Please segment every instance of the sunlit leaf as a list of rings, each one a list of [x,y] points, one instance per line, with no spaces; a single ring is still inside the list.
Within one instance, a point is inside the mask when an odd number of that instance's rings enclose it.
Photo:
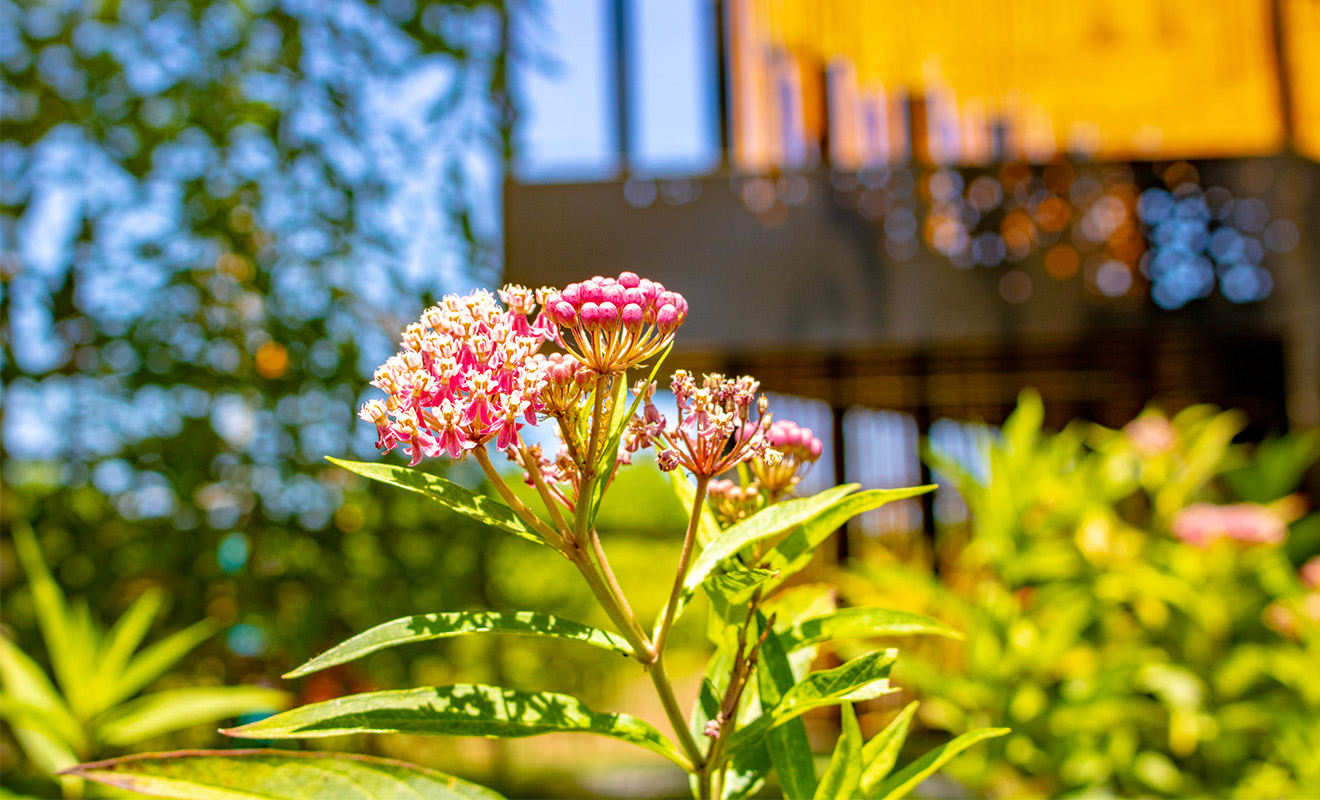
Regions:
[[[849,520],[858,515],[881,507],[889,503],[925,494],[938,487],[932,485],[891,489],[877,489],[864,491],[839,499],[818,511],[763,556],[759,565],[779,570],[781,574],[775,582],[781,582],[807,565],[811,560],[817,547]]]
[[[283,691],[257,686],[228,686],[191,688],[157,692],[119,706],[107,714],[97,727],[98,738],[109,746],[126,746],[154,736],[250,713],[276,711],[289,705],[289,695]]]
[[[688,762],[675,746],[649,723],[626,714],[596,712],[571,695],[545,692],[529,692],[485,685],[463,684],[360,694],[300,707],[226,732],[230,736],[264,739],[309,738],[356,733],[395,733],[512,738],[559,732],[591,733],[623,740],[657,753],[686,768]]]
[[[0,716],[7,718],[16,717],[24,710],[17,703],[33,709],[33,717],[41,719],[49,730],[56,732],[76,748],[84,745],[81,727],[61,696],[38,665],[15,645],[7,639],[0,637],[0,677],[4,681],[6,702],[0,705]]]
[[[877,784],[890,774],[893,768],[907,736],[911,721],[920,703],[914,702],[906,706],[888,726],[864,745],[861,756],[863,767],[860,783],[861,793],[868,796]]]
[[[922,782],[963,751],[983,740],[1005,735],[1011,731],[1007,728],[985,728],[967,732],[949,742],[926,753],[903,769],[885,779],[867,796],[884,800],[895,800],[905,796]]]
[[[855,712],[851,704],[845,703],[842,707],[841,733],[826,770],[822,776],[814,795],[815,800],[849,800],[856,797],[862,771],[862,736]]]
[[[12,532],[14,545],[29,583],[37,619],[55,676],[71,708],[75,709],[85,708],[90,664],[77,655],[77,645],[71,625],[69,612],[64,595],[51,576],[31,527],[25,523],[13,525]]]
[[[441,477],[415,469],[389,464],[351,461],[328,457],[327,461],[364,477],[418,493],[476,521],[495,527],[541,545],[549,546],[547,542],[535,533],[506,505],[494,499],[475,493]]]
[[[205,620],[179,631],[142,650],[129,663],[116,682],[112,691],[103,700],[104,706],[109,707],[135,694],[154,680],[164,674],[188,653],[215,634],[216,628],[211,622]]]
[[[382,800],[411,797],[433,800],[499,800],[500,795],[490,790],[443,773],[399,761],[362,755],[265,750],[233,750],[225,751],[185,751],[139,755],[79,765],[65,773],[119,788],[148,795],[190,800]]]
[[[139,647],[146,636],[155,617],[164,601],[164,593],[154,588],[143,592],[118,620],[107,635],[100,655],[96,678],[103,693],[113,687],[134,651]]]
[[[939,621],[923,615],[899,610],[874,607],[843,608],[829,615],[803,620],[794,625],[783,634],[789,650],[833,640],[921,634],[933,634],[961,640],[964,636],[958,631]]]
[[[851,701],[869,700],[897,690],[889,686],[887,679],[898,652],[891,649],[861,656],[833,669],[811,673],[784,693],[780,702],[762,714],[755,722],[734,734],[734,741],[749,743],[758,739],[769,729],[802,715],[811,709]]]
[[[811,748],[803,720],[795,718],[769,730],[760,746],[764,746],[777,772],[785,797],[796,798],[812,797],[817,783]],[[762,645],[756,674],[763,708],[773,708],[779,705],[796,682],[786,651],[778,635],[771,630]],[[750,743],[733,751],[738,752],[758,746]],[[762,626],[767,624],[766,617],[758,615],[758,623]],[[736,732],[731,746],[740,745]]]
[[[475,633],[498,633],[549,636],[577,641],[628,654],[632,652],[626,640],[616,634],[544,613],[530,612],[491,612],[477,611],[430,614],[411,616],[384,623],[354,637],[320,655],[284,676],[288,678],[300,677],[333,666],[351,661],[382,649],[399,645]]]

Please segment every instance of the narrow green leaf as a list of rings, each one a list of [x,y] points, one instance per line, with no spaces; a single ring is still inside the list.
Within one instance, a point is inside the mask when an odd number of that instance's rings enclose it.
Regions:
[[[61,696],[38,665],[13,643],[0,636],[0,676],[6,688],[6,695],[34,708],[39,716],[45,720],[47,727],[64,735],[75,748],[81,748],[84,744],[80,725]],[[0,713],[7,713],[10,709],[7,703],[0,706]]]
[[[441,477],[406,467],[387,464],[350,461],[327,457],[331,463],[367,478],[418,493],[476,521],[495,527],[541,545],[549,546],[547,542],[527,527],[508,506],[494,499],[475,493]]]
[[[42,729],[71,749],[83,749],[86,739],[80,724],[66,712],[60,713],[32,703],[20,693],[8,691],[0,691],[0,718],[15,726],[26,726]]]
[[[820,510],[764,555],[761,566],[780,570],[781,574],[777,581],[781,582],[807,565],[811,560],[817,547],[850,519],[858,515],[881,507],[889,503],[927,493],[938,487],[932,485],[891,489],[877,489],[864,491],[842,498]]]
[[[101,652],[96,679],[99,683],[102,692],[109,690],[119,678],[129,659],[145,638],[156,615],[164,601],[165,597],[163,591],[153,588],[142,593],[118,620],[107,635]]]
[[[13,525],[12,533],[15,547],[29,583],[37,619],[55,676],[72,709],[82,709],[85,705],[89,664],[75,654],[76,644],[71,626],[70,615],[64,595],[51,576],[32,528],[25,522]]]
[[[689,481],[685,473],[681,470],[674,470],[669,473],[669,483],[682,508],[690,515],[691,510],[696,499],[695,494],[695,488]],[[703,504],[697,534],[698,544],[704,549],[713,538],[719,534],[720,529],[713,512],[708,504]]]
[[[396,798],[425,798],[429,800],[500,800],[501,796],[491,790],[436,771],[395,760],[362,755],[266,750],[230,750],[222,751],[183,751],[137,755],[80,765],[67,770],[65,774],[148,795],[190,800],[320,800],[325,797],[340,800],[392,800]]]
[[[97,737],[109,746],[127,746],[154,736],[250,713],[276,711],[289,705],[290,696],[283,691],[257,686],[190,688],[157,692],[124,704],[109,712],[97,727]]]
[[[591,733],[623,740],[657,753],[686,769],[691,765],[672,743],[647,722],[627,714],[596,712],[571,695],[545,692],[529,692],[485,685],[463,684],[360,694],[300,707],[223,733],[242,738],[274,739],[323,737],[352,733],[395,733],[512,738],[559,732]]]
[[[712,575],[701,585],[713,603],[718,606],[722,615],[725,609],[732,607],[743,606],[748,603],[756,589],[777,576],[777,571],[752,568],[745,568]],[[742,617],[737,620],[739,625],[747,617],[745,608]]]
[[[351,661],[382,649],[399,645],[475,633],[498,633],[548,636],[573,640],[628,654],[632,652],[626,640],[616,634],[544,613],[528,612],[492,612],[478,611],[428,614],[406,617],[381,624],[344,642],[285,675],[284,678],[296,678],[333,666]]]
[[[737,731],[729,744],[735,753],[758,746],[765,746],[778,775],[785,798],[807,798],[814,794],[817,782],[812,752],[803,721],[798,717],[769,730],[763,743],[739,743]],[[791,692],[796,681],[785,649],[779,635],[771,630],[763,642],[756,671],[758,687],[763,709],[772,709],[781,704],[786,693]],[[758,623],[763,629],[768,622],[763,615],[758,614]],[[754,725],[767,717],[763,716],[754,721]]]
[[[61,770],[78,763],[78,759],[68,745],[61,737],[42,726],[23,723],[11,723],[11,729],[23,750],[36,766],[46,774],[53,776]]]
[[[898,772],[890,776],[880,783],[868,797],[896,800],[905,796],[923,781],[964,750],[983,740],[1005,735],[1010,732],[1010,728],[985,728],[967,732],[947,743],[928,752]]]
[[[139,652],[129,663],[103,702],[106,709],[135,694],[154,680],[164,674],[188,653],[215,634],[216,628],[211,622],[204,620],[189,627],[174,633]]]
[[[749,743],[757,740],[767,731],[814,708],[840,704],[846,701],[860,701],[872,699],[897,690],[889,686],[887,679],[898,652],[891,649],[861,656],[833,669],[811,673],[784,693],[781,701],[750,725],[734,734],[732,741]]]
[[[724,560],[732,556],[748,544],[786,532],[820,514],[839,498],[858,489],[857,483],[832,488],[812,497],[783,502],[766,508],[749,518],[719,533],[700,554],[685,578],[675,620],[695,591]],[[660,619],[656,624],[658,630]]]
[[[815,800],[850,800],[856,796],[862,772],[862,736],[855,712],[851,704],[845,702],[842,706],[842,717],[841,732],[827,769],[823,775],[814,795]]]
[[[862,762],[864,766],[860,783],[861,795],[869,796],[876,785],[889,775],[895,764],[903,744],[907,737],[911,722],[919,703],[912,702],[902,710],[896,718],[882,731],[865,744],[862,751]]]
[[[843,608],[829,615],[812,618],[797,623],[783,634],[789,650],[833,640],[887,636],[902,636],[918,634],[933,634],[961,640],[964,636],[958,631],[939,621],[923,615],[899,610],[874,607]]]

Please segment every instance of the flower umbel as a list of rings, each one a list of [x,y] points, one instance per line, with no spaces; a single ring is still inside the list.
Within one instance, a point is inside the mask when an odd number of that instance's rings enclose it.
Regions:
[[[669,427],[652,401],[654,386],[640,388],[646,393],[644,414],[630,420],[627,436],[627,449],[632,452],[653,445],[657,447],[657,463],[662,470],[669,471],[681,466],[696,476],[715,476],[753,458],[760,458],[771,464],[779,462],[780,454],[771,447],[766,435],[772,420],[767,411],[768,404],[764,396],[755,398],[760,383],[746,376],[730,380],[719,374],[706,374],[700,388],[689,373],[680,369],[674,373],[671,384],[678,406],[678,423]],[[755,404],[755,419],[751,414]]]
[[[466,296],[450,295],[424,312],[420,320],[404,329],[401,351],[376,370],[372,384],[386,392],[386,398],[367,401],[358,416],[376,425],[378,436],[377,446],[386,453],[401,444],[411,456],[410,466],[418,464],[424,456],[436,456],[443,452],[456,459],[493,438],[501,449],[515,442],[523,425],[536,425],[536,415],[542,408],[541,392],[546,382],[544,365],[533,357],[549,334],[549,326],[542,319],[528,320],[533,307],[529,290],[511,285],[499,293],[511,306],[503,309],[491,293],[481,289]]]
[[[566,330],[559,343],[597,374],[619,373],[657,354],[672,342],[676,331],[688,314],[688,303],[680,294],[666,290],[662,284],[641,278],[634,273],[622,272],[617,279],[597,276],[583,282],[570,284],[558,292],[548,292],[545,297],[545,315]]]
[[[777,462],[771,463],[763,458],[753,458],[749,465],[761,488],[773,499],[791,491],[811,465],[820,458],[823,447],[821,440],[813,435],[812,431],[789,420],[778,420],[773,423],[766,433],[766,438],[771,446],[783,456]]]

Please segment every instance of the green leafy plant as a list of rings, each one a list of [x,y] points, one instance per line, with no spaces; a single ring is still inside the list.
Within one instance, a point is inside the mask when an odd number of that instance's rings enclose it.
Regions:
[[[285,692],[258,686],[192,687],[137,695],[172,668],[182,658],[216,632],[210,622],[200,622],[139,650],[165,597],[157,590],[145,591],[107,632],[93,621],[88,604],[82,597],[70,604],[49,573],[32,529],[20,524],[13,529],[15,547],[27,575],[37,616],[55,679],[53,683],[35,660],[7,639],[0,637],[0,676],[5,683],[0,695],[0,713],[27,754],[41,770],[51,777],[83,760],[164,734],[249,713],[272,712],[288,705]],[[82,781],[76,777],[63,777],[65,791],[77,795]]]
[[[396,733],[513,738],[556,732],[590,733],[632,743],[686,770],[696,797],[742,798],[760,789],[773,771],[786,797],[901,797],[968,746],[1006,730],[971,731],[893,773],[911,712],[864,742],[852,706],[896,691],[888,682],[897,651],[872,649],[837,666],[811,669],[822,644],[834,640],[958,632],[930,618],[877,607],[837,609],[829,586],[787,583],[810,562],[816,548],[851,517],[934,487],[862,491],[855,485],[838,486],[811,497],[793,496],[800,476],[820,454],[821,444],[809,431],[771,417],[755,380],[676,372],[670,384],[678,414],[672,425],[655,404],[656,375],[688,308],[683,297],[628,273],[535,294],[518,286],[504,288],[505,309],[487,292],[447,297],[403,333],[404,350],[376,371],[374,382],[388,397],[367,402],[360,415],[376,425],[381,449],[404,448],[412,457],[410,468],[334,460],[349,471],[423,495],[490,528],[546,547],[574,565],[614,626],[613,632],[534,611],[433,613],[393,620],[353,638],[290,673],[301,676],[396,645],[456,636],[498,633],[560,638],[623,654],[648,674],[675,737],[628,713],[598,711],[572,695],[489,685],[463,684],[364,693],[311,704],[227,731],[230,736],[270,740],[324,737],[352,733]],[[649,448],[689,514],[669,597],[653,625],[644,627],[609,564],[596,521],[602,497],[634,455]],[[77,767],[72,773],[152,793],[187,790],[189,797],[223,796],[213,754],[167,755]],[[665,657],[673,627],[699,591],[711,600],[707,632],[714,648],[690,714],[685,715],[669,676]],[[503,503],[411,467],[439,454],[475,458]],[[840,706],[843,733],[819,776],[802,719],[810,710]],[[491,461],[490,442],[520,467],[542,508],[539,514],[520,498]],[[524,427],[551,422],[562,444],[553,458],[524,437]],[[297,770],[307,762],[261,752],[263,768]],[[245,796],[308,797],[283,778],[268,793]],[[628,371],[651,365],[628,398]],[[544,357],[537,352],[548,341],[567,351]],[[386,769],[353,760],[352,769]]]
[[[1077,421],[1056,434],[1043,430],[1044,409],[1037,394],[1028,391],[999,433],[984,444],[984,475],[939,452],[930,453],[931,464],[957,488],[971,513],[968,525],[944,529],[938,548],[939,577],[905,564],[863,566],[849,596],[860,602],[894,602],[935,615],[969,631],[959,649],[931,646],[913,654],[905,677],[927,699],[922,712],[927,725],[958,732],[984,725],[1011,725],[1014,732],[952,770],[973,791],[1000,796],[1068,796],[1092,791],[1132,796],[1308,796],[1320,782],[1315,752],[1320,749],[1320,590],[1320,518],[1295,491],[1308,466],[1320,455],[1320,435],[1293,435],[1252,448],[1231,444],[1245,422],[1241,414],[1195,405],[1170,418],[1152,408],[1119,431]]]

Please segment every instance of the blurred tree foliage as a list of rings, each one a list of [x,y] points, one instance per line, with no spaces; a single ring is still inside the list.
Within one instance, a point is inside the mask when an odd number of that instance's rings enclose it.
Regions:
[[[399,330],[437,295],[495,281],[499,273],[497,202],[500,163],[507,163],[511,114],[506,83],[508,13],[504,2],[320,2],[316,0],[53,0],[0,4],[0,122],[0,251],[3,403],[2,566],[4,632],[41,659],[27,586],[18,571],[7,528],[18,518],[31,522],[61,584],[112,619],[150,586],[167,588],[174,600],[155,625],[169,631],[206,616],[230,627],[192,662],[193,673],[232,683],[271,677],[347,634],[405,612],[501,604],[482,578],[488,544],[466,524],[410,499],[362,485],[321,461],[324,454],[372,455],[372,432],[353,417],[371,369],[388,355]],[[396,681],[404,663],[375,663],[373,675],[337,675],[340,683]],[[9,741],[0,753],[9,786],[17,753]]]

